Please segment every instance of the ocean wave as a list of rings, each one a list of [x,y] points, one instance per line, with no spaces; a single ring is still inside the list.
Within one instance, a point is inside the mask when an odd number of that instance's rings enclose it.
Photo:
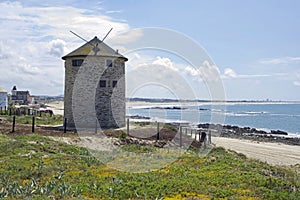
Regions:
[[[241,117],[256,116],[260,115],[261,114],[256,114],[242,113],[225,113],[226,116],[230,116]]]
[[[300,115],[294,114],[283,114],[273,113],[269,115],[272,116],[279,116],[292,117],[300,117]]]
[[[268,112],[262,111],[256,112],[258,111],[247,111],[243,113],[250,114],[268,114]]]

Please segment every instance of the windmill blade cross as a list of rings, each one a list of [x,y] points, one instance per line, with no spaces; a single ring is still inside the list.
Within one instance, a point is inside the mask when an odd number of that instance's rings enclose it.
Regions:
[[[109,31],[101,41],[102,42],[103,42],[112,30],[113,29],[112,27]]]
[[[79,38],[86,42],[92,46],[96,48],[96,46],[85,39],[74,32],[70,30],[70,32]]]

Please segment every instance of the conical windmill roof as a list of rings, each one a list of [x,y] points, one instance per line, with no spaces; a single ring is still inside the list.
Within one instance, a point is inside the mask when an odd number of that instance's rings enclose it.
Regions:
[[[121,58],[127,61],[128,59],[122,55],[117,52],[119,51],[116,51],[100,40],[96,37],[94,37],[94,38],[80,47],[76,49],[70,53],[62,57],[62,59],[66,60],[66,59],[71,57],[86,56],[95,56],[112,57]]]

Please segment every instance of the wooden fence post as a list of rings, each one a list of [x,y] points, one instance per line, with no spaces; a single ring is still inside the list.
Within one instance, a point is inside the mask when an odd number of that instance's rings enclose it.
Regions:
[[[35,131],[35,117],[33,115],[32,120],[32,133],[36,132]]]
[[[180,147],[182,147],[182,126],[180,126],[180,139],[179,137],[180,141],[179,140],[180,143]]]
[[[12,131],[13,134],[15,131],[15,114],[13,117]]]
[[[200,142],[202,146],[202,143],[205,149],[206,147],[207,137],[207,133],[203,131],[202,133],[201,131],[201,135]]]
[[[157,131],[156,140],[159,140],[160,136],[159,129],[159,122],[157,122]]]
[[[208,143],[211,144],[212,143],[211,138],[211,130],[209,130],[208,133]]]
[[[67,118],[64,118],[64,133],[66,133],[67,127]]]
[[[129,130],[129,118],[127,118],[127,136],[129,136],[130,135]]]

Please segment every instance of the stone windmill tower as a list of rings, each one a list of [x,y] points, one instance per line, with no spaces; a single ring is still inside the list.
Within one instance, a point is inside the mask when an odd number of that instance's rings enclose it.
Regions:
[[[65,80],[64,103],[64,115],[67,120],[67,128],[76,128],[80,124],[85,127],[95,127],[95,114],[96,116],[96,120],[101,128],[110,128],[125,127],[125,63],[128,59],[114,50],[96,37],[89,41],[88,41],[83,45],[62,58],[65,62]]]

